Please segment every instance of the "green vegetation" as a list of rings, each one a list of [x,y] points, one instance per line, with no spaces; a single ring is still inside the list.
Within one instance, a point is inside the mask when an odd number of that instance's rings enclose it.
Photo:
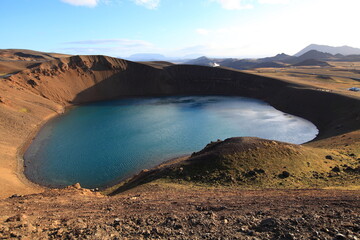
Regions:
[[[173,169],[167,177],[170,179],[180,179],[208,184],[230,185],[234,185],[250,187],[266,187],[270,188],[275,187],[289,187],[293,188],[302,187],[316,187],[352,185],[352,183],[359,182],[359,165],[353,157],[347,156],[335,151],[324,150],[273,141],[255,139],[246,139],[239,143],[236,139],[224,141],[208,146],[209,150],[205,149],[201,152],[195,155],[185,164]]]

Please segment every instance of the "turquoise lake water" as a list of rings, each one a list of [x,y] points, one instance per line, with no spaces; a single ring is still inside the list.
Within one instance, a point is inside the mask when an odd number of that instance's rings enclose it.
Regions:
[[[318,130],[312,123],[304,119],[281,112],[261,101],[247,98],[237,97],[207,96],[186,96],[182,97],[170,97],[131,99],[102,102],[76,107],[65,114],[48,122],[40,131],[24,155],[26,176],[31,180],[42,185],[56,187],[62,187],[78,182],[84,187],[93,188],[111,185],[144,169],[152,167],[168,159],[198,151],[211,141],[240,136],[253,136],[300,144],[311,140],[316,137]]]

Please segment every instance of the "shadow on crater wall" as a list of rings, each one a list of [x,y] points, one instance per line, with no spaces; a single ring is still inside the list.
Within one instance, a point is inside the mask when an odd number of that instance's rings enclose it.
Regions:
[[[141,64],[131,63],[126,70],[116,73],[112,76],[77,94],[73,101],[74,104],[78,104],[95,101],[115,99],[133,96],[158,96],[181,95],[230,95],[255,98],[265,101],[281,111],[302,117],[314,123],[318,128],[320,132],[316,140],[349,132],[360,128],[360,101],[354,98],[327,92],[319,91],[310,87],[298,85],[281,80],[254,75],[238,71],[234,71],[226,69],[187,65],[175,65],[166,67],[162,69],[154,68]]]

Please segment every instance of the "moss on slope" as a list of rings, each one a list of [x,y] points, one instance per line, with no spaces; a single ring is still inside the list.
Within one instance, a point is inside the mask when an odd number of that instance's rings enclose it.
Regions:
[[[183,161],[173,163],[164,165],[149,171],[144,171],[120,186],[115,192],[120,192],[138,185],[154,181],[161,182],[172,182],[190,184],[198,184],[208,186],[220,186],[239,187],[255,189],[262,188],[316,188],[318,187],[359,186],[360,182],[360,165],[358,160],[354,157],[340,153],[335,150],[331,150],[315,148],[270,140],[250,137],[240,137],[238,138],[230,138],[223,141],[212,142],[199,152],[195,153],[189,158]]]

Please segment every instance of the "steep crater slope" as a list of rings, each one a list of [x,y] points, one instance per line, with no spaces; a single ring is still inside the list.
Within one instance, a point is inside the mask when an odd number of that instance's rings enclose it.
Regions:
[[[66,106],[66,105],[118,98],[122,96],[155,94],[163,92],[166,92],[166,84],[162,83],[169,78],[162,70],[145,65],[114,58],[102,56],[76,56],[68,58],[64,58],[57,60],[42,63],[35,67],[26,70],[9,78],[12,81],[16,82],[23,87],[29,89],[34,93]]]
[[[130,96],[181,95],[193,94],[198,95],[216,94],[223,95],[237,95],[256,98],[264,100],[282,111],[303,117],[313,122],[320,130],[320,137],[326,137],[330,135],[356,130],[360,127],[360,105],[359,100],[345,96],[320,91],[309,86],[299,85],[280,80],[219,68],[185,65],[165,65],[161,68],[104,56],[76,56],[68,58],[62,58],[58,60],[46,62],[10,77],[8,79],[40,96],[65,106],[90,102],[120,98]]]

